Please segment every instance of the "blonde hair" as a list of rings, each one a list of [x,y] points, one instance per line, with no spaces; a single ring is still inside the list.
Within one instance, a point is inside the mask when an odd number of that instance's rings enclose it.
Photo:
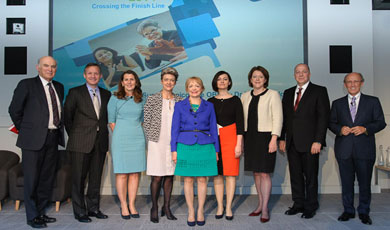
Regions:
[[[203,92],[205,88],[204,89],[203,81],[201,80],[202,79],[196,76],[192,76],[194,77],[190,77],[186,80],[185,85],[186,92],[188,92],[188,87],[191,81],[193,81],[200,85],[202,89],[202,93]]]

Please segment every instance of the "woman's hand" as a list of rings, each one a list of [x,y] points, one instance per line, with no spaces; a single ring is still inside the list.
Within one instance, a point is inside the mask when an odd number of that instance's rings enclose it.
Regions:
[[[219,161],[218,151],[217,153],[216,151],[216,160]]]
[[[276,135],[272,135],[271,141],[269,143],[269,153],[272,153],[277,151],[277,137]]]
[[[177,161],[177,151],[173,151],[172,154],[172,160],[176,165]]]
[[[236,159],[240,158],[240,157],[242,153],[242,144],[237,144],[235,147],[235,157]]]

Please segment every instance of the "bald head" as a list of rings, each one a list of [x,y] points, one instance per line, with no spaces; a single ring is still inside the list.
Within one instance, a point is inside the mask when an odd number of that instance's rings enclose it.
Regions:
[[[54,77],[56,73],[57,67],[57,63],[55,59],[53,57],[49,56],[44,56],[39,59],[36,68],[38,72],[39,75],[46,80],[50,82]]]

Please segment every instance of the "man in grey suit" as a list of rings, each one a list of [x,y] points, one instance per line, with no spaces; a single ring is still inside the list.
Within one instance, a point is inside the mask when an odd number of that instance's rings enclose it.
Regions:
[[[364,83],[364,77],[359,73],[350,73],[345,76],[344,81],[344,85],[348,92],[348,95],[338,99],[333,102],[330,116],[329,129],[336,135],[334,148],[336,157],[339,167],[342,189],[342,198],[344,211],[338,219],[340,221],[347,221],[351,218],[355,218],[354,195],[355,174],[359,184],[359,205],[357,209],[361,223],[371,225],[372,221],[369,215],[371,198],[371,184],[372,172],[376,156],[375,134],[386,127],[384,115],[379,99],[376,97],[362,94],[360,90]]]
[[[22,149],[22,165],[24,177],[24,199],[26,210],[27,224],[34,228],[42,228],[46,227],[46,223],[51,223],[56,221],[56,219],[45,215],[45,208],[50,200],[51,196],[58,154],[58,145],[64,146],[64,142],[62,104],[64,93],[64,88],[62,84],[53,80],[57,69],[57,63],[50,55],[40,58],[37,66],[38,76],[21,80],[16,87],[9,109],[9,113],[13,122],[19,133],[16,145]]]
[[[64,109],[64,117],[65,127],[69,137],[67,145],[67,150],[71,152],[72,158],[72,199],[73,209],[75,217],[78,221],[86,223],[91,222],[90,216],[102,219],[109,218],[99,210],[101,177],[107,150],[108,150],[107,107],[111,92],[97,86],[102,76],[99,65],[92,63],[88,63],[84,70],[84,77],[86,80],[86,84],[70,89],[65,102]],[[88,174],[88,189],[85,197],[84,190]]]

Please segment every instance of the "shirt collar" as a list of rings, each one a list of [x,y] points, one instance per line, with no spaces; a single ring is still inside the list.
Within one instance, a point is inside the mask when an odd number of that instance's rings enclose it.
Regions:
[[[51,80],[50,82],[45,79],[39,75],[39,77],[41,81],[44,86],[47,86],[47,84],[52,82]]]
[[[90,85],[87,83],[86,84],[86,85],[88,89],[89,92],[94,92],[96,88],[96,93],[99,93],[99,87],[94,88]]]
[[[357,101],[360,97],[361,96],[361,92],[359,92],[359,93],[354,96],[353,96],[350,94],[348,94],[348,97],[351,101],[353,97],[355,97]]]
[[[309,80],[307,83],[306,83],[302,86],[297,85],[296,88],[296,92],[300,91],[299,90],[299,88],[303,88],[302,89],[304,92],[308,86],[310,82]]]

